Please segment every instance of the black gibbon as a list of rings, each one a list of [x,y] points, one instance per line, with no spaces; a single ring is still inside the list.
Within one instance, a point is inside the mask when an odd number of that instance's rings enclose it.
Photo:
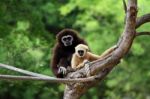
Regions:
[[[67,68],[70,67],[71,69],[71,58],[73,54],[75,51],[75,46],[77,46],[79,44],[83,44],[87,45],[87,43],[83,40],[85,39],[81,39],[78,35],[77,33],[78,33],[77,31],[70,29],[64,29],[58,33],[56,37],[57,41],[53,50],[53,55],[51,63],[52,69],[53,72],[55,76],[59,78],[63,78],[67,73]]]
[[[106,56],[116,49],[116,46],[114,46],[107,50],[103,53],[101,55],[97,55],[90,52],[89,53],[89,49],[88,46],[83,44],[80,44],[75,47],[75,52],[72,57],[71,63],[71,67],[76,70],[77,69],[78,69],[84,66],[86,63],[91,62],[95,60],[104,58]]]

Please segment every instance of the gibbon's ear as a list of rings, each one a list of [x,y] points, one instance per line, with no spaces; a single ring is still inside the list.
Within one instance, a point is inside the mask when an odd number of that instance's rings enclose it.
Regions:
[[[86,49],[86,52],[90,51],[88,50],[90,49]]]
[[[89,51],[89,47],[87,46],[85,46],[86,51]]]

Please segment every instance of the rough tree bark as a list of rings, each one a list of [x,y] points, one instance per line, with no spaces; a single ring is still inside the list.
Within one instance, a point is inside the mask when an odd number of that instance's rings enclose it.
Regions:
[[[90,73],[92,76],[95,75],[97,76],[93,81],[81,83],[72,83],[66,84],[66,86],[64,94],[64,99],[79,99],[87,90],[95,85],[103,79],[119,62],[122,57],[127,54],[129,50],[136,35],[136,27],[141,26],[139,25],[143,23],[140,22],[140,19],[138,19],[139,23],[138,21],[139,24],[136,24],[137,14],[137,0],[128,0],[128,4],[127,6],[125,27],[124,31],[117,44],[118,48],[112,53],[108,56],[101,60],[97,60],[97,61],[91,63],[90,68]],[[68,74],[67,78],[77,78],[86,77],[86,73],[84,69],[84,68],[82,69],[77,71],[73,73]]]

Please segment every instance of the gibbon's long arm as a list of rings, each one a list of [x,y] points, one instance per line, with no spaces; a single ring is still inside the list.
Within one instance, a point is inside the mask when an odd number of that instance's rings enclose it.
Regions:
[[[60,60],[59,59],[61,58],[58,58],[58,52],[57,54],[55,50],[55,56],[54,54],[52,58],[51,61],[52,59],[51,66],[52,70],[55,76],[56,74],[57,78],[59,76],[58,72],[58,68],[57,64],[58,64]]]

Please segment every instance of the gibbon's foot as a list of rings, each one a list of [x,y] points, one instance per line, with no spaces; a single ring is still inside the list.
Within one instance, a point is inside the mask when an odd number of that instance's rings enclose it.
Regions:
[[[89,61],[85,63],[84,67],[87,77],[91,76],[90,75],[90,67],[91,63]]]
[[[67,71],[68,70],[64,67],[60,66],[58,70],[58,73],[61,74],[66,75]]]

